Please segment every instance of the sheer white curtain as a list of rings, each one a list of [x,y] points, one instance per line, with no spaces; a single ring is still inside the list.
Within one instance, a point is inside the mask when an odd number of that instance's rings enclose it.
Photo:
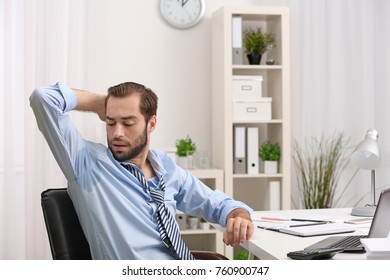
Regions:
[[[29,106],[28,98],[34,87],[64,80],[73,86],[94,90],[99,80],[94,77],[96,69],[110,54],[110,44],[96,46],[97,38],[103,36],[109,37],[109,30],[105,29],[104,5],[115,5],[115,1],[101,0],[97,9],[95,0],[0,0],[0,259],[51,259],[40,204],[40,191],[50,187],[64,187],[66,183],[38,129]],[[258,5],[288,5],[291,9],[291,65],[292,139],[302,142],[305,138],[343,130],[351,139],[351,146],[363,139],[367,129],[374,127],[379,130],[383,160],[378,172],[378,187],[390,183],[389,167],[390,139],[389,121],[390,63],[390,0],[274,0],[246,1]],[[74,114],[81,131],[94,140],[105,134],[89,116]],[[355,200],[369,191],[369,172],[361,171],[352,183],[359,186],[359,192],[350,194]],[[140,59],[130,52],[123,55],[130,61]],[[242,4],[241,0],[228,2],[238,5]],[[291,179],[295,188],[295,178]]]
[[[390,56],[388,50],[390,46],[390,2],[385,0],[374,1],[370,0],[302,0],[300,1],[289,1],[291,16],[291,73],[292,139],[302,144],[312,136],[320,138],[322,134],[330,137],[333,133],[343,131],[349,139],[351,148],[364,139],[367,129],[376,128],[379,132],[379,141],[383,158],[377,173],[377,188],[390,184],[389,168],[390,164],[390,132],[389,125],[390,115],[389,111],[390,103]],[[361,206],[370,202],[370,172],[361,169],[348,187],[348,199],[343,199],[343,206],[352,206],[362,198]],[[355,169],[351,163],[341,179],[341,187],[348,181]],[[294,189],[297,181],[292,177]],[[298,194],[296,188],[292,193]]]
[[[86,52],[87,42],[92,40],[87,32],[87,1],[0,0],[0,149],[0,259],[51,259],[40,203],[40,194],[45,188],[66,186],[66,182],[38,129],[30,107],[28,98],[34,88],[40,85],[52,84],[56,81],[69,81],[81,88],[88,85],[90,79],[86,73],[86,63],[93,55],[93,51]],[[88,116],[82,118],[75,114],[74,119],[86,133],[92,129],[88,125]]]

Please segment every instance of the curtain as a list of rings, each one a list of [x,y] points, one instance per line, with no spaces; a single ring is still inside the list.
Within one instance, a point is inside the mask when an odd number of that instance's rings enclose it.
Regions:
[[[92,80],[86,72],[86,65],[93,67],[94,52],[85,50],[93,41],[87,27],[92,16],[87,11],[89,1],[3,0],[0,3],[0,119],[0,259],[51,259],[50,251],[40,203],[40,193],[47,188],[66,187],[66,182],[43,138],[37,127],[28,99],[33,89],[41,85],[53,84],[57,81],[71,81],[75,87],[93,89]],[[72,116],[82,132],[97,141],[96,135],[102,136],[102,127],[98,125],[89,125],[91,116],[74,113]]]
[[[65,81],[76,87],[95,90],[96,84],[95,69],[104,63],[110,53],[110,42],[103,46],[96,46],[96,38],[110,35],[105,25],[104,5],[112,5],[116,1],[58,0],[0,0],[0,259],[51,259],[50,252],[40,204],[40,193],[46,188],[66,186],[66,182],[37,127],[29,105],[28,97],[35,87],[59,81]],[[378,188],[390,183],[390,175],[387,171],[390,164],[389,96],[390,88],[390,56],[390,0],[303,0],[263,1],[257,0],[250,4],[285,5],[290,7],[291,39],[290,46],[291,68],[291,139],[301,143],[309,137],[343,131],[350,137],[352,147],[364,138],[367,129],[376,128],[379,132],[379,141],[382,152],[382,162],[377,174]],[[96,119],[86,114],[71,113],[81,132],[90,139],[104,142],[104,127],[96,125]],[[360,170],[350,185],[350,203],[355,203],[361,198],[369,202],[369,172]],[[350,166],[343,181],[347,182],[354,169]],[[129,60],[137,59],[130,51],[123,56]],[[296,182],[292,177],[293,192],[296,196]],[[235,5],[241,5],[242,1],[236,0]],[[210,67],[207,60],[204,67]],[[137,44],[142,44],[142,40],[137,40]],[[95,10],[98,1],[100,8]]]
[[[377,169],[376,184],[378,190],[390,184],[390,178],[387,171],[390,164],[390,136],[389,123],[390,87],[389,76],[390,56],[387,50],[390,46],[390,1],[350,0],[320,0],[314,1],[313,0],[289,1],[291,17],[291,83],[292,141],[296,141],[302,146],[313,137],[319,139],[323,136],[329,137],[341,131],[349,141],[347,146],[349,153],[364,138],[367,130],[375,127],[379,133],[379,143],[382,155],[381,166]],[[339,191],[348,185],[341,201],[340,207],[370,204],[370,171],[360,169],[353,178],[356,167],[351,163],[340,178]],[[292,182],[295,206],[299,206],[297,195],[298,193],[295,175],[293,175]]]

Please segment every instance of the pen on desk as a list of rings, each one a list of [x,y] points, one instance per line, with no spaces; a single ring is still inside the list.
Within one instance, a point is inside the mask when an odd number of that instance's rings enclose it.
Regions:
[[[289,225],[283,226],[286,228],[302,227],[311,226],[326,224],[328,223],[325,221],[322,222],[318,222],[307,224],[303,224]],[[259,225],[256,227],[263,229],[278,231],[279,231],[280,227],[265,226],[261,226]]]
[[[312,226],[317,225],[326,224],[329,222],[325,221],[318,221],[320,222],[316,222],[309,224],[302,224],[292,225],[288,226],[291,228],[294,227],[299,227]]]
[[[282,218],[268,217],[262,217],[259,219],[263,220],[274,221],[291,221],[291,219]]]
[[[319,220],[311,219],[292,218],[285,218],[267,217],[262,217],[259,219],[266,221],[292,221],[309,222],[327,223],[332,223],[332,221]]]
[[[297,219],[293,218],[293,219],[290,220],[292,221],[296,221],[307,222],[311,222],[326,223],[333,223],[330,221],[321,220],[305,219]]]

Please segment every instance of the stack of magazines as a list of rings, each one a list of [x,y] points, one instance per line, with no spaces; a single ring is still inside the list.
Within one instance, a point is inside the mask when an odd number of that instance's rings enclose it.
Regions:
[[[361,239],[361,243],[364,245],[367,255],[367,259],[378,260],[390,260],[390,238],[363,238],[365,239]]]

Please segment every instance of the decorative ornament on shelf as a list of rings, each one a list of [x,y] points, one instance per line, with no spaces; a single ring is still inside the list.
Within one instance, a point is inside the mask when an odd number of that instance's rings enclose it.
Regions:
[[[271,143],[271,141],[267,140],[261,146],[259,150],[259,156],[264,162],[264,173],[270,174],[274,174],[278,173],[278,162],[280,158],[281,154],[281,152],[280,147],[278,143]]]
[[[272,44],[271,43],[268,47],[266,53],[267,51],[267,57],[268,57],[266,61],[266,65],[273,65],[277,62],[275,62],[274,53],[274,47],[276,47]]]
[[[261,60],[263,54],[269,51],[275,47],[275,37],[273,33],[264,33],[261,27],[256,29],[249,28],[245,31],[244,36],[243,44],[247,54],[249,64],[260,64]]]

